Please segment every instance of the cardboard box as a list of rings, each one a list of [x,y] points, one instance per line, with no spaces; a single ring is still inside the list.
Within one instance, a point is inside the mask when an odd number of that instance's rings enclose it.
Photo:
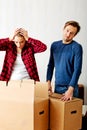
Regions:
[[[77,98],[73,98],[73,100],[69,101],[65,101],[65,102],[60,100],[61,96],[60,94],[55,94],[55,93],[51,95],[50,98],[50,130],[80,130],[82,125],[82,103],[83,103],[81,99]]]
[[[46,83],[44,83],[36,82],[35,84],[33,80],[25,80],[21,81],[21,80],[19,81],[9,81],[7,86],[6,82],[2,81],[0,83],[0,130],[48,130],[48,109],[49,105],[48,94],[47,88],[48,88]],[[40,95],[38,91],[42,92],[41,93],[41,95]],[[39,88],[43,88],[41,89],[39,91]],[[37,96],[35,95],[36,93],[37,95]],[[45,90],[44,88],[45,86]]]
[[[43,99],[38,98],[38,99],[35,100],[34,111],[35,109],[34,114],[34,127],[35,125],[34,130],[48,130],[48,100],[43,98]]]

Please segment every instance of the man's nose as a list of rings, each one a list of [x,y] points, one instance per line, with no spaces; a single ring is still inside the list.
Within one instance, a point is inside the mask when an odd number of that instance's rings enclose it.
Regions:
[[[67,34],[68,38],[70,36],[70,32],[68,32]]]

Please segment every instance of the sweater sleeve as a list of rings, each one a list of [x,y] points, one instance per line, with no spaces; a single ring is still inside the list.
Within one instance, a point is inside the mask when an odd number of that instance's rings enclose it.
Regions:
[[[77,46],[76,45],[73,49],[74,53],[74,70],[71,80],[69,84],[69,86],[71,86],[75,87],[77,84],[79,79],[80,73],[81,75],[82,65],[82,60],[83,50],[81,45]]]
[[[51,44],[50,53],[49,62],[47,68],[46,81],[50,80],[51,82],[52,79],[54,67],[54,60],[53,55],[52,46]]]
[[[33,39],[34,38],[29,38],[28,41],[28,43],[31,43],[33,47],[34,51],[34,53],[39,53],[45,51],[47,48],[47,46],[39,40]]]

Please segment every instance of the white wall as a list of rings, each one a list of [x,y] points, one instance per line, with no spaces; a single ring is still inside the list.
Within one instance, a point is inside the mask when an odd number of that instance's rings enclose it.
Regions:
[[[87,5],[87,0],[0,0],[0,38],[5,37],[9,37],[13,30],[18,27],[22,27],[29,31],[29,36],[40,40],[47,44],[48,49],[47,50],[47,51],[36,55],[36,59],[40,77],[41,81],[45,81],[47,65],[49,56],[49,49],[51,44],[54,40],[58,40],[61,39],[62,28],[64,24],[67,20],[76,20],[80,23],[81,27],[81,31],[80,32],[75,38],[75,40],[76,40],[82,44],[84,53],[83,59],[83,63],[82,74],[81,74],[79,82],[84,84],[85,86],[85,104],[87,104],[87,100],[86,102],[87,96],[87,79],[87,68],[86,70],[87,63],[86,59],[87,55],[87,38],[86,34],[87,28],[87,17],[86,13]],[[4,53],[1,52],[0,55],[0,71],[1,69],[4,56]]]

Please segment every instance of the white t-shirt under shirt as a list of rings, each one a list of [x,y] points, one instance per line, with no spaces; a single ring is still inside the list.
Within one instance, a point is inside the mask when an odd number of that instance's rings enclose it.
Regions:
[[[26,79],[30,79],[30,77],[23,62],[21,56],[21,54],[17,54],[17,57],[15,62],[14,65],[12,73],[10,80],[17,80]]]

